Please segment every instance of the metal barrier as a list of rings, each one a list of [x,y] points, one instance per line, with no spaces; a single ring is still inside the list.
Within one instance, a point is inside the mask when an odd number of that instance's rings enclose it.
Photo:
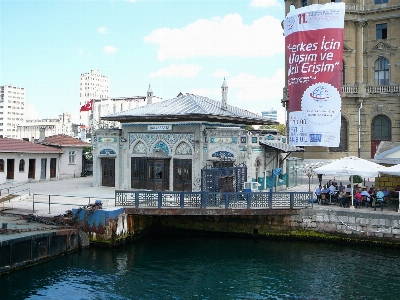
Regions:
[[[29,195],[30,193],[30,183],[24,183],[17,185],[13,185],[5,187],[0,187],[0,197],[10,194],[15,194],[24,191],[29,191]],[[24,187],[22,190],[21,187]]]
[[[137,191],[115,190],[115,206],[133,206],[137,208],[217,208],[234,209],[285,208],[301,208],[313,206],[312,196],[313,192],[220,192],[174,192],[164,191],[160,192],[154,191]]]
[[[77,207],[85,205],[90,205],[93,199],[97,200],[101,200],[105,205],[103,205],[107,207],[110,200],[114,200],[114,198],[91,197],[73,196],[68,195],[46,194],[38,194],[34,193],[32,196],[32,211],[34,212],[35,208],[35,204],[48,204],[48,213],[51,214],[51,205],[59,205],[72,206]]]

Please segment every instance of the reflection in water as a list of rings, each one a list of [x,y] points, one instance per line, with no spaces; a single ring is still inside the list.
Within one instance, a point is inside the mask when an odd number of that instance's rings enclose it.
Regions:
[[[397,299],[397,292],[400,287],[399,253],[397,249],[378,248],[296,242],[222,238],[158,236],[147,238],[133,244],[128,244],[118,249],[90,249],[0,277],[3,299],[149,299]]]

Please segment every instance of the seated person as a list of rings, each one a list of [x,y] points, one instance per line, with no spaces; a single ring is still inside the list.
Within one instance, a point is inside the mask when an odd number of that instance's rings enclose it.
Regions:
[[[338,198],[340,206],[341,207],[346,207],[347,205],[348,195],[347,195],[345,187],[342,187],[342,189],[339,194]]]
[[[321,198],[323,198],[322,195],[324,195],[324,199],[321,199],[324,200],[325,203],[322,203],[322,201],[321,202],[322,204],[326,204],[326,200],[328,199],[330,190],[328,190],[330,189],[326,187],[326,186],[325,184],[321,192]]]
[[[361,196],[366,196],[366,200],[368,202],[364,204],[367,206],[370,204],[371,199],[370,195],[367,190],[367,188],[363,188],[362,193],[361,191]]]
[[[357,208],[358,205],[359,207],[362,201],[362,198],[361,191],[358,189],[355,194],[354,197],[354,206]]]
[[[384,196],[383,192],[379,189],[378,188],[376,195],[376,200],[374,204],[374,211],[376,211],[376,206],[377,202],[380,203],[381,207],[381,211],[383,211],[384,201]]]
[[[320,184],[319,186],[316,190],[315,192],[317,199],[318,203],[319,203],[321,199],[322,187]]]
[[[384,193],[384,198],[386,198],[387,199],[389,195],[389,191],[387,187],[385,187],[382,189],[383,195]]]
[[[332,195],[334,195],[336,191],[336,189],[333,183],[329,186],[329,193]]]
[[[339,192],[341,192],[344,187],[342,183],[343,182],[340,182],[338,188]]]

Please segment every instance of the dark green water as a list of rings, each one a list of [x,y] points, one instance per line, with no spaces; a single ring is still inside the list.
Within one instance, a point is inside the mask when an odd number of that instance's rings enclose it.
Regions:
[[[392,249],[298,242],[224,238],[156,236],[115,249],[90,249],[0,277],[0,299],[191,299],[400,299],[400,250]]]

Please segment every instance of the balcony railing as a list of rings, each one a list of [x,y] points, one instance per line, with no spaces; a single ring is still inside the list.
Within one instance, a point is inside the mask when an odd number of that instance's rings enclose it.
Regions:
[[[380,86],[365,86],[365,94],[387,94],[400,93],[400,85],[384,85]],[[342,86],[342,94],[360,94],[360,91],[358,86]]]
[[[366,86],[366,93],[372,94],[389,93],[399,93],[400,91],[400,86],[398,85],[390,85],[388,86]]]

